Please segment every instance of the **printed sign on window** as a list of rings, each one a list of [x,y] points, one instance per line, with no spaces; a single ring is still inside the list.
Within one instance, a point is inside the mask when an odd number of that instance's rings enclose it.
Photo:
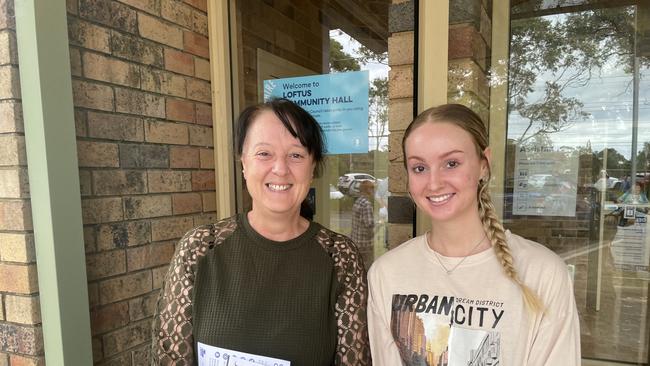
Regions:
[[[264,80],[264,100],[268,100],[274,97],[280,97],[290,99],[310,113],[319,123],[324,131],[327,144],[328,154],[368,153],[368,107],[369,75],[368,71],[359,71],[357,72],[334,73],[322,75]]]

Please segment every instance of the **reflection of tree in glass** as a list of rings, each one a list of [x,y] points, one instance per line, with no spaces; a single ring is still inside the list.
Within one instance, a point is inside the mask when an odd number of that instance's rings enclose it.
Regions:
[[[573,13],[543,17],[530,17],[513,20],[511,24],[510,62],[509,69],[509,111],[518,113],[527,123],[517,142],[522,143],[539,134],[555,133],[565,130],[589,115],[583,109],[583,102],[577,97],[567,95],[567,89],[586,86],[594,73],[599,73],[604,66],[623,66],[626,71],[631,72],[633,63],[634,25],[634,7],[620,7],[618,8],[605,8]],[[502,82],[499,78],[492,77],[492,82]],[[532,98],[535,92],[541,92],[539,97]],[[640,62],[649,63],[647,57]],[[536,85],[543,83],[543,89]]]
[[[352,55],[344,51],[341,43],[334,39],[330,38],[329,62],[330,66],[330,72],[360,71],[360,66],[356,58]]]
[[[388,77],[380,77],[371,80],[369,88],[369,118],[368,133],[371,143],[370,150],[376,150],[387,151],[388,147]],[[373,51],[365,46],[361,45],[351,54],[344,51],[341,43],[330,37],[330,72],[336,72],[357,71],[368,64],[373,63],[388,65],[388,57],[387,52],[379,53]]]

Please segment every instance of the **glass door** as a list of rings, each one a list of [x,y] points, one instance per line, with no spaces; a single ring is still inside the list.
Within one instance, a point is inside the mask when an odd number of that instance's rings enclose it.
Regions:
[[[573,275],[575,295],[580,314],[583,358],[606,361],[610,364],[648,364],[647,312],[650,271],[650,232],[647,221],[650,180],[650,134],[649,91],[650,7],[645,1],[511,1],[507,95],[507,122],[503,206],[505,225],[513,232],[547,245],[564,259]]]
[[[387,233],[389,184],[388,175],[389,113],[390,89],[389,40],[393,35],[389,30],[389,9],[392,5],[390,0],[363,2],[345,0],[321,1],[272,1],[238,0],[234,2],[233,32],[236,36],[235,87],[239,111],[247,106],[275,97],[283,97],[293,100],[313,115],[324,129],[328,148],[326,167],[321,177],[315,180],[308,197],[314,220],[335,231],[351,237],[360,249],[368,268],[375,257],[383,253],[388,245]],[[243,212],[249,210],[251,205],[244,181],[239,173],[238,192],[238,211]],[[405,95],[393,93],[393,98],[412,98],[412,79],[405,81],[401,80],[399,87],[410,92]],[[410,63],[413,58],[411,45]]]

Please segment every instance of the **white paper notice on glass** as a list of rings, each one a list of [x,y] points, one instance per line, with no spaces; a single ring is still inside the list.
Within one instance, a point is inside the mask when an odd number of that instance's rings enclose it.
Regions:
[[[283,366],[290,366],[290,361],[247,353],[208,345],[198,342],[198,365],[201,366]]]

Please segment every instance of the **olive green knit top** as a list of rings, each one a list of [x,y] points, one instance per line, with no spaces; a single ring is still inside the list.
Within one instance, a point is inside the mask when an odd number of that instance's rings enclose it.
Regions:
[[[313,222],[304,233],[291,241],[277,242],[264,238],[251,227],[244,213],[191,231],[181,240],[166,277],[158,304],[158,311],[154,318],[152,364],[175,365],[194,365],[197,342],[228,349],[291,361],[291,366],[312,365],[370,365],[367,335],[366,316],[367,287],[364,268],[356,248],[348,238],[330,231]]]

